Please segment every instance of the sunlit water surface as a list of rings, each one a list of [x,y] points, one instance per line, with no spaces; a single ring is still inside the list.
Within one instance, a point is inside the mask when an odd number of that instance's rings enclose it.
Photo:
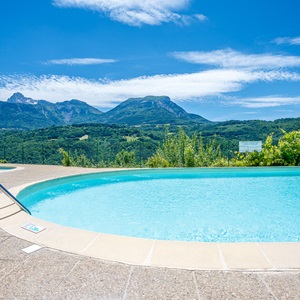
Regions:
[[[191,169],[147,170],[123,172],[101,173],[94,175],[84,175],[70,179],[50,182],[41,186],[36,186],[19,195],[19,199],[28,207],[34,216],[67,226],[113,234],[164,240],[198,241],[207,242],[243,242],[300,241],[300,168],[229,169]]]

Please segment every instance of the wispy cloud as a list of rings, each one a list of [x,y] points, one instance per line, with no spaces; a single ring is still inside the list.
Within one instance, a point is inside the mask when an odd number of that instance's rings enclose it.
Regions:
[[[260,97],[235,99],[227,102],[229,103],[226,103],[232,105],[237,105],[248,108],[259,108],[276,107],[290,105],[299,105],[300,103],[300,97],[289,97],[279,96],[275,95],[275,96]]]
[[[68,59],[61,59],[49,60],[43,63],[43,64],[48,65],[71,65],[69,66],[78,65],[95,65],[108,63],[112,63],[117,62],[117,60],[111,59],[90,58],[89,58],[72,58]]]
[[[115,106],[119,102],[131,97],[142,97],[148,95],[167,95],[177,102],[184,101],[204,101],[206,97],[217,96],[242,90],[247,85],[255,82],[294,81],[300,81],[300,75],[296,73],[279,71],[258,71],[227,69],[218,69],[201,72],[186,74],[168,74],[112,81],[108,80],[90,80],[85,78],[61,76],[45,76],[37,77],[32,75],[22,76],[24,75],[0,76],[0,99],[4,100],[11,96],[11,94],[17,91],[35,99],[43,99],[55,102],[74,98],[82,100],[94,105],[108,108]]]
[[[271,54],[246,54],[230,49],[223,49],[219,50],[207,52],[193,51],[195,52],[175,52],[171,53],[172,56],[180,60],[195,64],[199,64],[216,66],[224,68],[239,68],[262,69],[273,69],[291,67],[300,67],[300,56],[292,56]]]
[[[98,11],[104,14],[113,20],[133,26],[150,25],[159,25],[166,22],[174,22],[182,25],[189,23],[193,20],[206,21],[206,17],[204,15],[198,14],[191,16],[182,15],[177,12],[187,7],[192,0],[116,0],[53,0],[53,5],[60,7],[74,7]]]
[[[208,19],[208,17],[202,14],[196,14],[192,16],[200,21],[207,21]]]
[[[274,39],[273,42],[279,45],[282,44],[296,45],[300,45],[300,37],[281,37]]]

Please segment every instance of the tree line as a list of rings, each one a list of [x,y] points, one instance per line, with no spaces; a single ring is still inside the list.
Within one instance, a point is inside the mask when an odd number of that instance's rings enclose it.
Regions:
[[[0,130],[0,161],[4,162],[36,164],[59,164],[89,167],[192,167],[219,166],[249,166],[272,165],[299,165],[298,154],[300,118],[289,120],[280,120],[272,122],[260,121],[234,121],[203,125],[183,126],[147,126],[137,127],[97,124],[86,124],[67,126],[50,127],[42,129],[26,131],[16,130]],[[238,153],[238,142],[249,140],[260,140],[265,142],[261,153]],[[279,126],[286,130],[280,129]]]
[[[221,145],[216,142],[216,136],[204,145],[202,135],[196,133],[190,138],[181,127],[175,136],[169,136],[166,130],[166,137],[162,144],[157,149],[155,154],[148,159],[147,164],[150,167],[205,167],[244,166],[300,166],[300,130],[288,132],[282,130],[283,136],[279,138],[277,144],[273,144],[273,133],[267,137],[263,145],[261,153],[257,151],[242,153],[235,151],[233,157],[229,159],[229,156],[224,154],[221,149]]]

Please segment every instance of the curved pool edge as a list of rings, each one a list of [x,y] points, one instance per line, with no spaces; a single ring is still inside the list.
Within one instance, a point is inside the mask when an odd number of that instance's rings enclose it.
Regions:
[[[7,199],[1,199],[5,196],[0,194],[0,199],[4,206],[1,210],[0,217],[0,228],[17,237],[43,246],[77,254],[106,260],[134,265],[200,270],[248,270],[263,271],[300,270],[300,243],[212,243],[165,241],[153,240],[105,234],[78,229],[63,226],[33,217],[22,211]],[[38,234],[27,231],[21,227],[27,223],[31,223],[47,228]],[[23,189],[31,185],[46,180],[40,180],[21,185],[10,189],[11,194],[16,195]]]
[[[4,167],[2,168],[4,169],[0,168],[0,172],[10,172],[19,171],[24,169],[24,167],[14,166],[9,165],[11,164],[6,165],[8,164],[0,164],[0,167]]]

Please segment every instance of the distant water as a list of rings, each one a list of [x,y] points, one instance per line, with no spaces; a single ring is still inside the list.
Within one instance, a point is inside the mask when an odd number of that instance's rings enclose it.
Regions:
[[[34,216],[67,226],[113,234],[164,240],[198,241],[207,242],[300,242],[300,168],[295,168],[271,168],[181,169],[147,170],[124,172],[105,173],[94,175],[85,175],[64,181],[44,184],[41,190],[38,185],[33,189],[31,194],[19,197],[30,210]]]
[[[11,170],[15,168],[11,167],[6,167],[0,166],[0,172],[3,171]]]

